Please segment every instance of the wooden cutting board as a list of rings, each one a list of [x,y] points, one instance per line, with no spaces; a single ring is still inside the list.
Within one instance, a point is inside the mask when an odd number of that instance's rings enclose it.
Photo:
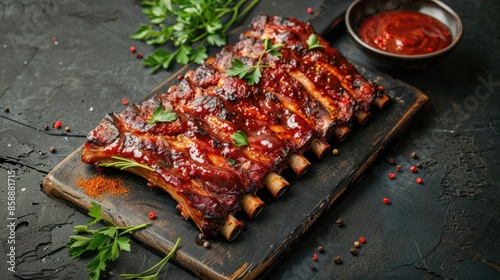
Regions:
[[[146,223],[148,212],[154,210],[158,212],[158,219],[152,221],[152,226],[135,234],[136,238],[152,249],[164,254],[169,252],[178,237],[182,240],[181,245],[175,256],[174,262],[200,277],[214,279],[250,279],[260,275],[293,250],[301,237],[345,190],[355,185],[381,152],[398,138],[425,110],[428,98],[418,90],[402,82],[380,73],[360,67],[360,71],[365,77],[376,80],[385,87],[392,100],[388,108],[373,114],[372,118],[367,125],[353,127],[351,135],[342,143],[330,143],[340,151],[338,156],[331,155],[320,161],[306,154],[312,163],[312,167],[299,181],[286,172],[285,177],[291,184],[290,190],[277,200],[272,200],[264,194],[266,205],[263,213],[255,220],[247,221],[245,231],[235,240],[230,242],[220,239],[212,240],[209,250],[195,243],[199,232],[192,222],[183,220],[175,208],[176,202],[167,194],[161,190],[148,188],[144,179],[124,171],[107,169],[105,175],[111,178],[121,177],[129,195],[114,197],[105,194],[99,202],[107,218],[118,224],[129,225]],[[77,184],[78,180],[89,179],[99,174],[95,168],[81,162],[80,157],[83,148],[79,148],[53,169],[46,177],[43,184],[45,192],[50,196],[68,203],[87,213],[92,200]]]
[[[354,126],[348,139],[342,143],[330,142],[340,152],[338,156],[331,155],[320,161],[306,154],[313,165],[306,175],[298,180],[285,171],[284,175],[291,185],[289,191],[275,201],[263,191],[262,196],[266,203],[265,210],[257,219],[247,222],[243,233],[231,243],[221,239],[210,240],[210,248],[205,248],[196,242],[199,232],[193,222],[184,220],[175,208],[176,202],[167,194],[159,189],[149,189],[144,179],[124,171],[107,169],[105,175],[111,178],[121,178],[125,187],[129,189],[128,195],[115,197],[105,195],[96,201],[101,204],[105,217],[121,225],[133,225],[148,222],[147,218],[149,211],[157,211],[158,217],[149,228],[135,233],[134,237],[146,246],[162,255],[167,254],[171,249],[177,238],[181,237],[181,244],[172,261],[201,278],[216,279],[253,279],[267,273],[297,246],[302,236],[329,209],[332,204],[342,193],[356,184],[385,148],[393,143],[427,109],[428,97],[417,89],[382,73],[359,66],[358,70],[366,77],[386,87],[392,103],[382,111],[375,111],[370,121],[364,126]],[[43,181],[44,190],[49,196],[67,203],[86,213],[94,199],[86,195],[76,182],[99,175],[94,167],[82,163],[80,159],[82,147],[80,147],[52,170]],[[148,96],[165,91],[168,86],[176,82],[174,74]]]

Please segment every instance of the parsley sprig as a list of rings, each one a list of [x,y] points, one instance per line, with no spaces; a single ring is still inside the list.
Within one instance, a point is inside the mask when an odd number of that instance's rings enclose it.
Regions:
[[[165,108],[162,104],[155,109],[155,110],[149,122],[151,124],[158,122],[172,122],[176,120],[177,120],[178,115],[174,112],[172,112],[171,108],[165,110]]]
[[[78,225],[74,227],[74,231],[75,235],[70,236],[70,241],[66,244],[69,249],[69,254],[71,258],[76,258],[80,256],[84,253],[97,251],[97,255],[86,267],[91,280],[98,280],[101,272],[105,270],[107,262],[116,260],[119,256],[121,251],[130,251],[130,239],[128,235],[135,231],[146,228],[149,224],[145,223],[137,226],[119,226],[110,221],[102,217],[100,205],[93,201],[88,214],[94,219],[89,221],[87,225]],[[103,221],[111,225],[96,230],[90,229],[89,226],[97,223]]]
[[[308,38],[306,41],[306,42],[308,45],[308,49],[311,50],[317,48],[325,48],[326,46],[320,44],[318,39],[316,35],[313,32]]]
[[[241,0],[237,2],[230,0],[199,0],[195,1],[177,0],[145,0],[140,3],[144,7],[143,13],[148,16],[150,24],[143,24],[131,35],[132,39],[145,41],[149,45],[161,46],[168,43],[177,48],[172,53],[159,48],[144,60],[143,64],[152,68],[152,73],[161,68],[167,69],[173,60],[181,64],[186,64],[190,62],[202,63],[207,57],[207,44],[211,46],[222,46],[226,44],[226,38],[225,34],[235,21],[246,15],[260,0],[252,0],[243,10],[243,7],[248,0]]]
[[[235,59],[231,62],[232,68],[227,70],[227,76],[237,76],[241,79],[247,80],[247,85],[253,85],[258,84],[262,75],[261,72],[261,68],[268,68],[271,66],[266,64],[262,64],[262,60],[265,54],[269,54],[273,56],[281,57],[282,53],[278,49],[284,45],[280,43],[272,44],[271,40],[266,38],[264,41],[264,50],[260,55],[255,65],[248,65],[244,63],[239,59]]]

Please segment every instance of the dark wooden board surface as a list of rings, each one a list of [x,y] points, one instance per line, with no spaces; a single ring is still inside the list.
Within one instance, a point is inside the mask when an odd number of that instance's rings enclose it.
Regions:
[[[152,222],[152,226],[137,233],[135,237],[149,247],[162,253],[168,253],[179,236],[182,241],[179,251],[175,254],[175,263],[201,277],[224,279],[242,279],[253,278],[262,274],[272,265],[292,250],[303,235],[328,208],[338,196],[361,179],[365,170],[369,167],[384,148],[398,137],[426,108],[427,96],[411,86],[383,74],[359,67],[360,72],[366,77],[373,80],[386,87],[392,100],[388,108],[374,113],[369,123],[363,126],[354,126],[348,139],[342,143],[330,143],[341,151],[339,156],[331,156],[319,161],[308,155],[313,165],[306,175],[298,180],[285,172],[285,176],[291,184],[290,190],[279,199],[274,201],[267,199],[265,210],[256,220],[247,221],[244,233],[231,243],[220,239],[211,241],[210,250],[196,244],[198,231],[192,222],[183,220],[175,208],[176,202],[161,190],[148,188],[144,179],[123,171],[107,170],[106,176],[124,178],[124,185],[130,190],[126,196],[114,197],[105,194],[99,201],[108,218],[119,224],[138,224],[146,222],[148,212],[154,210],[158,212],[158,219]],[[88,211],[92,200],[77,184],[79,180],[92,178],[98,174],[94,167],[82,163],[80,159],[81,147],[64,160],[48,174],[44,182],[45,192],[50,196],[76,206],[83,211]],[[168,85],[167,81],[161,88]]]

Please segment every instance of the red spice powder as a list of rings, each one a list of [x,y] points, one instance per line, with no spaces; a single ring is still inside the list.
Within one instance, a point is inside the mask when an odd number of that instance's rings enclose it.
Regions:
[[[84,189],[85,193],[89,196],[93,198],[100,197],[104,194],[110,194],[115,197],[121,194],[127,194],[129,190],[123,186],[122,180],[118,178],[107,178],[102,175],[97,175],[90,179],[77,181],[77,185]]]

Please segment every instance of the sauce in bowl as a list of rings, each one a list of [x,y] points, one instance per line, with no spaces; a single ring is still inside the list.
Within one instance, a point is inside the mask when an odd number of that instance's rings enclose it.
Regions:
[[[381,50],[397,54],[412,55],[426,54],[440,50],[450,45],[452,40],[450,30],[442,23],[432,17],[418,12],[412,11],[397,10],[383,12],[373,15],[363,20],[360,26],[358,35],[363,41],[372,46]]]

